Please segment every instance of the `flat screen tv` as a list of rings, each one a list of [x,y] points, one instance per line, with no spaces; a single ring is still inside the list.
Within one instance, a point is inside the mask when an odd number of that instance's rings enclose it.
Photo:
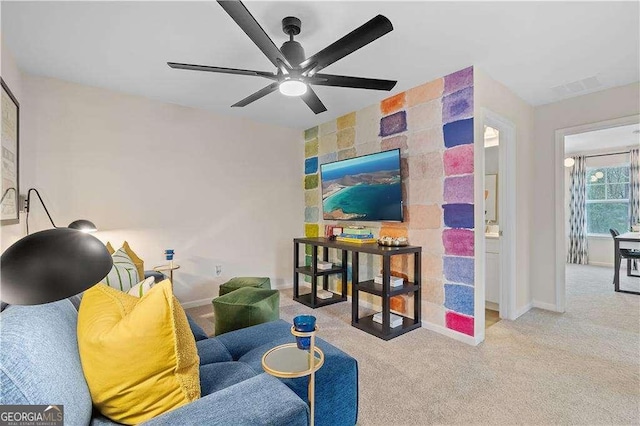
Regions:
[[[396,149],[320,165],[323,206],[323,219],[328,220],[357,221],[403,221],[403,208],[400,160],[400,150]]]

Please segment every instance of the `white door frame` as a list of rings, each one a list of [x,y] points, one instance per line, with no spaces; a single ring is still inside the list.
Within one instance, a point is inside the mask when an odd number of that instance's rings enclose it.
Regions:
[[[516,320],[516,272],[515,268],[516,258],[516,246],[515,242],[516,230],[516,174],[515,170],[516,162],[516,125],[504,117],[486,108],[482,108],[483,117],[483,125],[499,130],[499,174],[498,195],[499,203],[498,212],[501,236],[500,241],[500,297],[499,312],[500,318]]]
[[[559,129],[555,131],[555,226],[556,244],[555,248],[556,254],[555,270],[556,294],[556,312],[565,312],[566,308],[566,262],[565,195],[564,175],[565,137],[576,134],[640,123],[640,115],[633,115],[614,119],[567,128]]]

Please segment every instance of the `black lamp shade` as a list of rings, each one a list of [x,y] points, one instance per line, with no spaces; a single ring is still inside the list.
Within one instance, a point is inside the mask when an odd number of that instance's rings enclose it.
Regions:
[[[0,289],[0,299],[6,303],[20,305],[36,305],[60,300],[77,294],[95,285],[109,273],[113,263],[111,256],[102,242],[89,234],[68,228],[58,228],[38,232],[27,236],[16,242],[3,253],[0,259],[1,274]]]
[[[68,228],[79,230],[85,232],[93,232],[97,231],[97,228],[91,221],[87,220],[82,219],[74,221],[68,225]]]

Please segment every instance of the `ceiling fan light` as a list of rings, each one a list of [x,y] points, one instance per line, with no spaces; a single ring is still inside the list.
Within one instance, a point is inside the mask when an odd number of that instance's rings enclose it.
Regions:
[[[290,96],[300,96],[305,94],[307,90],[307,84],[301,81],[297,80],[290,79],[284,81],[279,84],[279,90],[283,95]]]

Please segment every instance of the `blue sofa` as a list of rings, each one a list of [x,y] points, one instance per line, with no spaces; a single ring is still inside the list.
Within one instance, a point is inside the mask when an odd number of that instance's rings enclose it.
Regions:
[[[307,378],[291,379],[279,379],[264,373],[261,364],[262,355],[270,348],[293,340],[288,323],[280,320],[226,333],[215,338],[208,338],[201,328],[190,320],[200,358],[201,399],[150,420],[144,425],[307,425],[309,420],[307,401]],[[76,332],[79,298],[75,297],[52,303],[35,306],[8,306],[0,316],[0,404],[25,404],[64,405],[65,425],[111,425],[115,424],[92,409],[89,391],[82,372],[78,351]],[[316,394],[315,421],[317,425],[355,425],[357,418],[358,388],[358,370],[356,360],[318,337],[317,344],[325,353],[325,364],[316,374]]]

